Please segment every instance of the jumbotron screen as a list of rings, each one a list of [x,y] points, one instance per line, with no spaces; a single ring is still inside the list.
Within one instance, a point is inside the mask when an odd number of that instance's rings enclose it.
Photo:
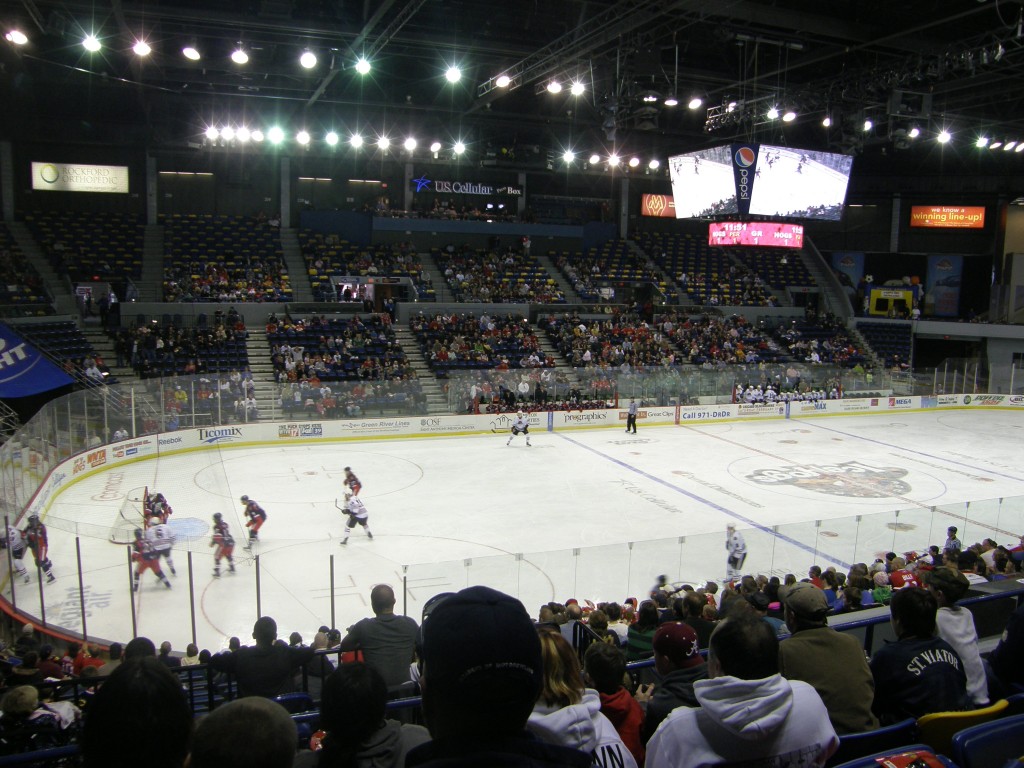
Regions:
[[[854,159],[846,155],[765,144],[745,143],[728,145],[670,157],[668,161],[677,218],[703,218],[734,214],[809,219],[840,220]]]
[[[802,248],[804,229],[802,225],[764,221],[766,222],[714,222],[709,225],[708,243],[712,246],[744,246]]]

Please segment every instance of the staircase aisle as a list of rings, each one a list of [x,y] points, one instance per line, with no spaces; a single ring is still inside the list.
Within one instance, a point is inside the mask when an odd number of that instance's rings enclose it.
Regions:
[[[288,272],[289,280],[293,293],[293,301],[298,302],[311,302],[315,299],[307,268],[300,247],[295,229],[280,229],[280,239],[284,262]]]
[[[263,327],[256,330],[250,328],[246,344],[249,366],[255,385],[255,394],[261,418],[266,419],[280,418],[281,410],[278,404],[278,386],[275,380],[269,342]]]
[[[412,331],[396,324],[392,326],[397,341],[401,347],[411,367],[415,371],[425,397],[428,414],[447,414],[451,412],[448,403],[447,396],[436,376],[427,363]]]

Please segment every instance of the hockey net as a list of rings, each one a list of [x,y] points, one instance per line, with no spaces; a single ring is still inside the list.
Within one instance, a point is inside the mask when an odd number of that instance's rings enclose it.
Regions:
[[[148,494],[148,487],[133,488],[128,492],[110,529],[109,538],[111,542],[119,544],[131,544],[134,540],[134,530],[145,528],[145,500]]]

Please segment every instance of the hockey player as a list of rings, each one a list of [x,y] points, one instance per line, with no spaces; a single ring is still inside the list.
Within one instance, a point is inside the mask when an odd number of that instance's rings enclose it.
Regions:
[[[177,575],[173,562],[173,546],[176,538],[170,526],[165,523],[161,523],[155,518],[154,523],[145,531],[144,536],[158,562],[161,557],[165,559],[172,575]]]
[[[353,496],[357,496],[362,487],[361,483],[357,476],[352,472],[351,467],[344,467],[345,475],[343,484]]]
[[[728,555],[727,562],[727,581],[736,581],[740,579],[742,575],[741,570],[747,555],[747,550],[743,536],[737,531],[734,524],[730,523],[727,526],[727,537],[726,546]]]
[[[258,540],[258,531],[266,520],[267,515],[264,509],[247,495],[243,495],[240,500],[243,505],[245,505],[244,513],[248,519],[246,526],[249,530],[247,548],[251,548],[252,544]]]
[[[213,513],[213,536],[209,546],[216,546],[214,556],[215,560],[213,576],[220,577],[220,563],[222,559],[227,559],[229,572],[235,572],[235,567],[233,559],[234,540],[230,533],[228,524],[223,519],[221,513]]]
[[[145,539],[142,529],[136,528],[134,532],[135,539],[132,545],[133,551],[132,557],[136,564],[133,576],[133,592],[138,592],[141,575],[147,570],[152,570],[156,576],[169,590],[173,586],[159,567],[159,555],[153,552],[150,543]]]
[[[529,424],[524,412],[520,410],[513,421],[511,427],[511,434],[507,441],[506,445],[510,445],[512,439],[521,433],[525,435],[527,447],[531,446],[528,430]]]
[[[27,518],[27,526],[22,535],[32,552],[37,566],[42,569],[47,579],[47,583],[52,583],[56,580],[52,572],[52,563],[48,556],[48,537],[45,525],[41,523],[38,515],[32,514]]]
[[[342,547],[347,544],[351,530],[357,525],[362,526],[368,537],[372,540],[374,536],[368,527],[368,512],[363,502],[351,493],[346,493],[345,498],[346,502],[345,506],[345,510],[348,516],[344,532],[344,537],[341,543]]]
[[[26,548],[26,544],[21,532],[15,526],[8,526],[5,539],[4,544],[11,552],[15,572],[16,576],[22,578],[26,584],[31,581],[23,560]]]

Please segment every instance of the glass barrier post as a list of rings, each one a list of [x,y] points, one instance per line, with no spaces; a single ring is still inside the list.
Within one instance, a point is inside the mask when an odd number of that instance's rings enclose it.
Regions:
[[[335,586],[335,565],[334,554],[329,554],[329,595],[330,603],[331,627],[336,627]],[[403,566],[403,574],[407,570],[408,566]]]
[[[130,598],[132,627],[132,638],[138,637],[138,627],[133,575],[133,565],[131,547],[126,547],[128,585],[128,593]]]
[[[187,553],[188,584],[189,592],[190,620],[191,622],[191,637],[194,644],[197,642],[197,630],[195,606],[194,574],[192,553],[191,548]]]
[[[260,557],[258,553],[254,559],[255,582],[256,594],[256,616],[257,620],[262,616],[261,601],[261,580]]]
[[[75,540],[79,594],[79,606],[82,624],[82,633],[83,641],[86,641],[88,637],[87,624],[87,615],[85,603],[84,574],[82,563],[82,558],[80,537],[76,535]]]
[[[16,583],[15,573],[13,563],[13,556],[11,548],[7,546],[8,572],[10,575],[11,597],[12,609],[17,612]],[[9,516],[5,515],[4,519],[5,533],[9,530],[10,526]]]

